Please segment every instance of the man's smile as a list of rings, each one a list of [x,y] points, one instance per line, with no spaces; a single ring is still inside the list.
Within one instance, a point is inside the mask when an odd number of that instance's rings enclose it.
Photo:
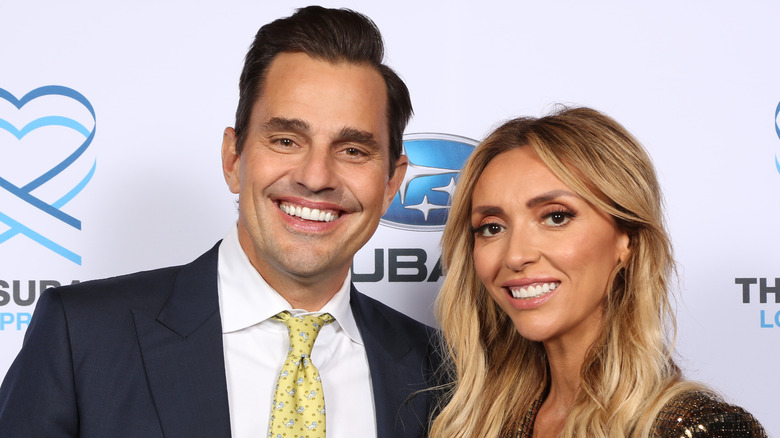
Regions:
[[[307,220],[323,222],[330,222],[336,220],[340,215],[338,211],[313,208],[294,204],[287,202],[279,202],[279,208],[285,213],[291,216],[298,217]]]

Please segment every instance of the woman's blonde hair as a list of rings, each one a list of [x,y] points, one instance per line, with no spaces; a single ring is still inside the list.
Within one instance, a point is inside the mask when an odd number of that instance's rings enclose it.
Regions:
[[[471,229],[471,209],[474,186],[488,163],[502,153],[515,148],[531,147],[558,178],[596,208],[607,212],[630,238],[630,256],[614,270],[604,305],[605,313],[603,330],[586,355],[581,372],[581,388],[566,420],[563,436],[648,436],[657,413],[669,399],[680,392],[699,387],[681,380],[681,373],[671,357],[671,343],[667,335],[677,330],[668,292],[674,269],[671,242],[665,229],[660,188],[650,158],[635,138],[612,118],[590,108],[565,108],[543,118],[519,118],[506,122],[487,137],[472,154],[461,173],[442,241],[442,261],[447,273],[436,305],[445,340],[445,354],[452,359],[450,371],[455,380],[444,406],[432,425],[431,437],[484,437],[515,436],[532,406],[548,385],[548,364],[543,344],[526,340],[518,334],[511,320],[493,301],[476,274],[472,254],[475,239]]]

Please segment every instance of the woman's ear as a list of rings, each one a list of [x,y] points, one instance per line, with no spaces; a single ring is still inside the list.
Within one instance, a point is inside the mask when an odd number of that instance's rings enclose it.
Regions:
[[[621,231],[618,237],[617,242],[617,264],[621,264],[627,261],[631,255],[631,239],[629,235],[625,232]]]

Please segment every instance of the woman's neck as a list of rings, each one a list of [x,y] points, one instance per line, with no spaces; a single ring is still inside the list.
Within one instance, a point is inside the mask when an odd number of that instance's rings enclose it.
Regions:
[[[580,390],[582,381],[581,374],[582,366],[588,350],[595,339],[585,339],[592,336],[582,336],[577,339],[557,340],[543,343],[547,355],[550,372],[550,382],[547,396],[541,406],[537,415],[534,427],[534,438],[559,437],[569,413]]]

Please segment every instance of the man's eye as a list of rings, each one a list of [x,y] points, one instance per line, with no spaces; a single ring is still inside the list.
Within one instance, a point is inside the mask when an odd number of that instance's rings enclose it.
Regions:
[[[368,159],[369,155],[364,149],[357,147],[346,146],[339,150],[338,155],[345,159],[353,162],[357,162],[361,163]]]
[[[286,138],[282,138],[282,139],[277,140],[277,143],[284,147],[291,147],[295,144],[294,143],[291,139]]]

